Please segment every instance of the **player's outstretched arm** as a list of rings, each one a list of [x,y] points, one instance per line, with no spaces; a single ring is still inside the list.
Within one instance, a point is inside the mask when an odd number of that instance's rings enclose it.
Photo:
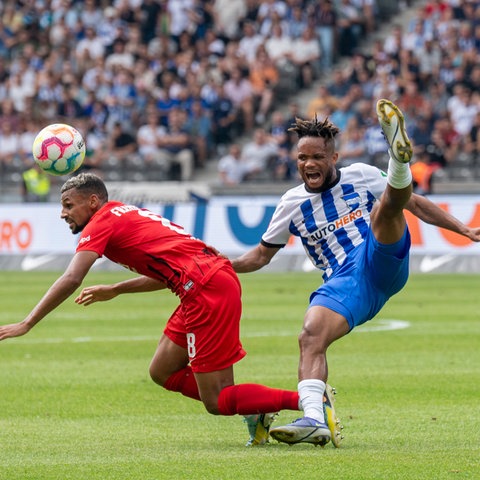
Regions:
[[[268,264],[276,253],[281,249],[279,248],[267,247],[262,244],[260,244],[236,259],[231,260],[232,266],[237,273],[246,273],[258,270]]]
[[[405,209],[408,210],[420,219],[426,223],[455,232],[466,237],[475,242],[480,242],[480,227],[473,228],[466,225],[449,213],[442,209],[437,205],[429,200],[425,197],[416,194],[412,194],[411,198]]]
[[[25,319],[21,322],[14,324],[0,326],[0,340],[20,336],[25,334],[48,314],[74,293],[76,289],[80,286],[85,276],[88,272],[90,268],[99,256],[93,252],[86,251],[76,253],[63,275],[57,279]]]
[[[86,306],[99,301],[107,301],[112,299],[121,294],[146,292],[160,290],[166,288],[166,283],[144,276],[140,276],[117,283],[109,285],[97,285],[84,288],[75,300],[77,304]]]

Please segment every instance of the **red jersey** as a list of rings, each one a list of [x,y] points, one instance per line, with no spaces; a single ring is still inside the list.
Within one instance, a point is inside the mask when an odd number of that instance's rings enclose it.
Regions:
[[[137,273],[165,282],[168,288],[182,299],[193,294],[218,270],[230,262],[219,256],[202,241],[193,237],[180,226],[173,224],[167,219],[148,210],[114,201],[110,201],[94,214],[82,232],[76,251],[93,251]]]

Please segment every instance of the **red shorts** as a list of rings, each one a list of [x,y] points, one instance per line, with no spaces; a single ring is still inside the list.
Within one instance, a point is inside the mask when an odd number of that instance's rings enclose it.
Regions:
[[[187,299],[180,304],[168,321],[164,331],[165,335],[176,344],[187,349],[192,370],[198,373],[205,373],[224,369],[239,361],[246,355],[239,338],[240,321],[242,310],[240,281],[231,267],[224,267],[214,274],[192,299]]]

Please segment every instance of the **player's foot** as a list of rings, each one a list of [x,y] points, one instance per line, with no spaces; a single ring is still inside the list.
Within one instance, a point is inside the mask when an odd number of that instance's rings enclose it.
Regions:
[[[327,383],[324,398],[324,409],[326,422],[330,431],[332,444],[337,448],[339,448],[341,440],[344,438],[341,433],[343,427],[341,424],[340,420],[336,415],[334,404],[334,396],[336,393],[335,389],[328,384]]]
[[[304,417],[296,420],[290,424],[274,428],[270,430],[270,435],[275,439],[280,442],[291,444],[300,443],[311,443],[317,446],[318,445],[323,446],[329,442],[331,438],[330,430],[327,425],[309,417]]]
[[[250,436],[246,446],[262,445],[268,442],[270,426],[273,422],[277,413],[269,413],[267,414],[260,414],[246,415],[244,420],[247,424],[248,429]]]
[[[403,114],[399,108],[389,100],[381,99],[377,101],[376,110],[377,116],[385,138],[389,146],[389,153],[394,159],[402,163],[406,163],[410,162],[413,153],[411,143],[408,137],[405,127],[405,122]]]

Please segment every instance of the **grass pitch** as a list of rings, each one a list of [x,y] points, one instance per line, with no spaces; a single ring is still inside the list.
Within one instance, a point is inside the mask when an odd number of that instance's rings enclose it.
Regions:
[[[201,480],[286,479],[480,479],[480,325],[479,304],[480,276],[444,275],[413,275],[405,289],[388,303],[378,317],[334,344],[329,351],[330,383],[338,389],[336,409],[343,422],[345,438],[341,449],[272,443],[263,447],[246,448],[247,430],[240,417],[216,417],[208,414],[200,403],[161,389],[148,379],[148,366],[164,324],[178,301],[168,292],[125,295],[110,302],[86,307],[76,306],[71,298],[25,336],[0,343],[0,480],[120,480],[197,479]],[[280,388],[295,389],[298,358],[297,336],[310,292],[321,282],[316,273],[260,273],[241,276],[244,292],[242,340],[249,355],[236,366],[236,382],[257,382]],[[0,277],[0,324],[20,321],[59,274],[55,273],[7,273]],[[91,272],[84,285],[117,281],[128,275],[121,272]],[[287,423],[298,417],[298,412],[283,411],[278,418],[278,424]]]

